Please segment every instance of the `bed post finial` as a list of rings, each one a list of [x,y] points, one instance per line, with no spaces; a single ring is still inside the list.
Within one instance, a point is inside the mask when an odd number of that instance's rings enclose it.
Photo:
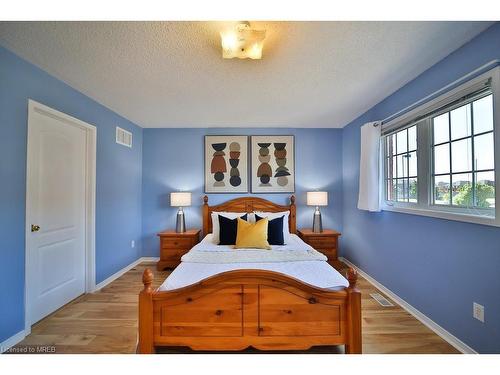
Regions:
[[[291,204],[294,205],[295,203],[295,195],[291,195],[290,200]]]
[[[206,195],[203,197],[204,205],[208,205],[208,196]]]
[[[154,279],[154,275],[152,271],[148,268],[146,268],[143,274],[142,281],[144,285],[144,291],[150,292],[151,290],[151,285]]]
[[[349,286],[350,288],[354,288],[357,282],[358,277],[358,273],[356,269],[351,267],[350,267],[347,272],[347,278],[349,282]]]

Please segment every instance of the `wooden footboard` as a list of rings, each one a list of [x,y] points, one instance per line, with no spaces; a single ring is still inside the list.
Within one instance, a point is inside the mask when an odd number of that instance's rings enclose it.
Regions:
[[[360,293],[355,287],[358,273],[353,269],[348,270],[349,287],[343,290],[335,291],[313,287],[298,280],[279,273],[261,270],[238,270],[219,274],[187,287],[169,291],[156,291],[152,289],[153,273],[147,268],[143,275],[144,288],[139,295],[139,330],[138,353],[153,353],[158,346],[183,346],[198,350],[240,350],[250,347],[263,350],[302,350],[321,345],[345,345],[346,353],[361,353],[361,304]]]

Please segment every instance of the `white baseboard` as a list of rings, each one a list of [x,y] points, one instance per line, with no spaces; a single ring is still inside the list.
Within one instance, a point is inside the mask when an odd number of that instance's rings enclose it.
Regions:
[[[101,289],[127,272],[139,264],[143,262],[156,262],[160,259],[157,257],[142,257],[127,266],[101,282],[102,283],[97,284],[93,291],[97,291]],[[6,351],[21,341],[30,333],[30,329],[28,328],[25,330],[21,331],[0,343],[0,354]]]
[[[462,353],[467,354],[478,354],[475,350],[453,335],[407,302],[358,267],[343,257],[339,257],[339,259],[348,265],[355,268],[358,272],[363,277],[378,289],[387,295],[391,299],[426,326]]]
[[[0,353],[3,353],[10,349],[10,348],[14,346],[21,341],[26,337],[26,331],[22,330],[4,341],[0,344]]]
[[[117,272],[104,280],[95,286],[93,292],[97,291],[101,289],[112,282],[117,279],[130,270],[139,264],[143,262],[156,262],[160,259],[157,257],[141,257],[127,266]]]

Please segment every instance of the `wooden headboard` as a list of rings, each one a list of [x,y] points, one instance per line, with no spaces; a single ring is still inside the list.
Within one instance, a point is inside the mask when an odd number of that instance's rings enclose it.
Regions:
[[[213,206],[208,206],[208,196],[204,195],[203,216],[203,235],[206,235],[212,232],[212,225],[211,214],[213,211],[218,212],[243,212],[250,213],[254,211],[275,212],[290,211],[289,220],[289,228],[291,233],[296,233],[296,214],[295,197],[293,194],[290,198],[290,205],[279,205],[265,199],[254,197],[244,197],[238,198]]]

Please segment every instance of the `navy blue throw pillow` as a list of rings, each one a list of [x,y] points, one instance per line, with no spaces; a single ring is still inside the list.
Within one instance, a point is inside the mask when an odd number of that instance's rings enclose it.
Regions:
[[[233,219],[230,219],[221,215],[218,215],[220,231],[220,238],[219,245],[235,245],[237,233],[237,218]],[[247,213],[240,218],[246,221],[247,219]]]
[[[284,219],[284,215],[280,217],[268,221],[268,243],[271,245],[284,245],[284,236],[283,231]],[[264,219],[256,214],[255,213],[256,221]]]

